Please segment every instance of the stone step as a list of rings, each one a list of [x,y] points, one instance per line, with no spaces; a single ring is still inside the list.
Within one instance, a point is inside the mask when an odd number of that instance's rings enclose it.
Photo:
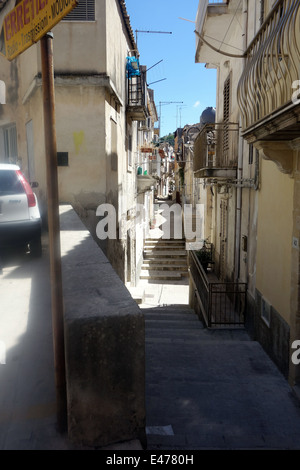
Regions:
[[[178,259],[170,257],[166,258],[162,258],[160,256],[158,261],[157,257],[152,258],[144,259],[143,264],[157,264],[159,260],[160,265],[161,264],[171,264],[175,263],[179,265],[186,266],[188,265],[186,257],[179,256]]]
[[[181,320],[154,320],[146,320],[146,326],[149,330],[157,328],[160,329],[159,334],[164,331],[167,333],[171,330],[173,331],[174,329],[184,331],[194,331],[197,329],[203,329],[203,324],[198,320],[193,321]]]
[[[216,341],[220,342],[252,341],[245,328],[226,328],[212,329],[206,328],[193,309],[186,305],[176,304],[171,305],[148,308],[142,310],[145,316],[145,320],[146,342],[149,347],[156,344],[163,343],[175,343],[194,344],[211,343]]]
[[[151,244],[180,244],[185,245],[186,241],[185,239],[174,239],[164,238],[166,239],[161,238],[157,239],[153,238],[148,238],[143,242]]]
[[[188,315],[192,315],[197,318],[198,318],[194,310],[195,309],[190,308],[189,305],[183,304],[173,304],[171,305],[167,305],[154,307],[150,307],[143,309],[143,311],[145,315],[149,314],[152,315],[169,314],[174,316],[183,314]]]
[[[245,330],[241,329],[229,330],[215,330],[218,332],[226,333],[221,335],[211,335],[209,330],[206,328],[192,328],[188,329],[172,328],[168,328],[160,329],[156,327],[151,327],[146,325],[145,333],[145,337],[148,347],[156,347],[157,344],[162,343],[189,343],[197,345],[210,344],[225,344],[223,343],[232,344],[240,344],[244,342],[253,342]],[[236,333],[238,334],[231,334]]]
[[[159,237],[161,238],[149,238],[145,239],[145,242],[165,242],[176,243],[180,242],[185,243],[186,241],[185,239],[179,238],[165,238]]]
[[[173,319],[177,320],[182,318],[185,319],[190,319],[190,320],[194,319],[199,321],[199,317],[193,309],[188,308],[184,308],[184,304],[182,309],[176,308],[172,309],[172,306],[156,307],[147,307],[142,310],[144,314],[146,319],[149,318],[166,318]]]
[[[187,278],[189,273],[186,271],[179,271],[181,270],[173,271],[164,270],[158,271],[145,270],[141,271],[141,279],[162,280],[180,280],[184,278]],[[147,277],[142,277],[145,276]]]
[[[198,317],[195,312],[191,309],[172,309],[166,307],[159,310],[151,309],[143,309],[144,315],[147,326],[155,326],[162,327],[162,323],[163,325],[172,327],[172,325],[186,324],[186,326],[193,327],[194,323],[198,326],[203,324]]]
[[[141,267],[142,270],[146,270],[163,271],[171,270],[174,271],[178,271],[187,272],[188,270],[188,266],[183,264],[177,264],[173,263],[165,264],[160,263],[160,264],[155,263],[151,262],[152,263],[144,263]]]
[[[165,271],[167,272],[161,271],[144,270],[142,271],[141,272],[140,279],[164,280],[180,280],[182,276],[180,272],[176,271]]]
[[[186,242],[185,241],[177,240],[157,240],[159,241],[151,240],[145,240],[144,243],[146,245],[162,246],[167,245],[171,245],[169,246],[176,245],[185,246],[186,244]]]
[[[164,312],[158,313],[144,312],[145,309],[143,309],[143,312],[145,316],[145,320],[146,322],[154,320],[158,325],[160,321],[173,321],[178,322],[182,321],[189,322],[198,322],[199,324],[200,320],[195,313],[179,313],[181,312],[175,313],[172,312],[168,313],[169,312],[165,313]]]
[[[158,251],[144,250],[144,256],[148,259],[152,257],[162,257],[160,256],[169,257],[185,257],[187,256],[186,251],[182,250],[168,250],[170,251],[164,250]]]
[[[186,251],[184,252],[188,251],[186,250],[184,245],[144,245],[144,250],[153,251],[159,250],[160,251],[164,251],[162,250],[169,251],[171,250],[176,251]]]

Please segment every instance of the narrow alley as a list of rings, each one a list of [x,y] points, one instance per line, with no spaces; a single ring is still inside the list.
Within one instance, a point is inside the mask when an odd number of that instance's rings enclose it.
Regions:
[[[245,450],[300,450],[300,32],[300,0],[215,0],[147,2],[136,0],[82,0],[56,1],[0,0],[0,171],[4,173],[0,180],[0,450],[61,450],[152,451]]]
[[[145,316],[146,380],[145,384],[147,451],[157,450],[282,449],[300,449],[300,413],[299,402],[292,393],[290,386],[258,343],[250,340],[245,330],[207,329],[188,305],[188,282],[186,278],[179,281],[154,282],[143,280],[145,295],[140,307]],[[35,261],[25,257],[6,256],[2,261],[0,292],[1,296],[1,319],[2,337],[7,345],[6,361],[0,365],[1,382],[0,403],[2,411],[0,425],[0,450],[74,450],[78,448],[56,430],[55,392],[50,299],[48,246],[46,238],[43,242],[43,256]],[[130,442],[111,446],[104,450],[143,450],[139,442]],[[83,238],[88,242],[88,231]],[[15,296],[16,290],[21,295]],[[85,447],[78,449],[91,450]]]
[[[145,338],[146,350],[146,397],[148,450],[247,449],[251,450],[268,449],[300,449],[300,403],[286,380],[257,341],[252,341],[245,328],[233,328],[219,329],[207,328],[195,313],[189,306],[189,277],[183,277],[176,281],[140,280],[139,287],[144,289],[144,297],[139,306],[145,314],[146,334]],[[152,231],[152,236],[159,236],[159,227]],[[159,215],[156,215],[158,227],[160,223]]]

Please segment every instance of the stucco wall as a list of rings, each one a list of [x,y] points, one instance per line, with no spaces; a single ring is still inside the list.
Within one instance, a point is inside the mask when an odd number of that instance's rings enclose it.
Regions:
[[[102,73],[106,71],[106,27],[105,23],[106,17],[105,13],[107,0],[97,0],[95,3],[95,21],[84,22],[68,21],[63,21],[54,27],[53,30],[55,44],[59,49],[59,53],[55,58],[55,70],[59,72],[65,71],[77,73],[84,72]]]
[[[279,171],[274,163],[261,160],[261,187],[258,197],[258,217],[257,240],[257,262],[256,287],[266,298],[289,325],[290,323],[290,297],[291,275],[291,251],[292,241],[293,219],[292,209],[293,207],[293,188],[294,184],[293,179]]]
[[[104,120],[104,88],[87,84],[83,86],[56,86],[56,118],[57,152],[68,152],[69,163],[67,167],[59,167],[59,187],[60,201],[69,203],[86,208],[90,207],[94,209],[105,200],[106,184],[106,162]]]

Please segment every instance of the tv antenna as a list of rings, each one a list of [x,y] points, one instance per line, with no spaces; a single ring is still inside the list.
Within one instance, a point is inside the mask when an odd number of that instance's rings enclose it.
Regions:
[[[159,104],[159,110],[160,108],[159,115],[159,136],[160,138],[161,124],[161,107],[162,105],[175,104],[183,104],[183,102],[167,101],[164,102],[160,101]]]
[[[157,65],[163,61],[163,59],[161,60],[147,69],[146,72],[147,72]],[[155,83],[165,80],[167,79],[165,78],[158,80],[150,83],[148,84],[147,82],[147,86],[148,86]]]
[[[138,44],[137,40],[138,36],[137,33],[149,33],[166,34],[172,34],[172,32],[160,31],[143,30],[135,30],[136,36],[136,42],[137,50],[138,48],[137,44]]]
[[[193,23],[195,23],[195,21],[180,17],[179,18],[179,19]]]
[[[178,125],[178,109],[179,111],[179,126],[181,129],[181,112],[182,108],[187,107],[187,105],[182,105],[184,106],[177,106],[176,122],[176,128]]]

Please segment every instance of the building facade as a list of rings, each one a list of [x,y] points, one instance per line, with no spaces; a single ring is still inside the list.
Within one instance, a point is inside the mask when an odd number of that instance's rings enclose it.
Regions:
[[[153,92],[147,90],[145,69],[139,63],[139,57],[124,0],[102,0],[94,1],[80,0],[78,6],[53,28],[57,151],[59,198],[60,203],[68,203],[72,205],[105,253],[123,281],[135,284],[136,276],[137,254],[135,244],[130,241],[136,239],[136,219],[128,214],[135,214],[138,201],[137,178],[137,160],[140,150],[139,122],[158,119],[153,110]],[[47,226],[47,202],[42,85],[40,44],[36,43],[11,62],[1,56],[1,79],[6,87],[6,104],[1,105],[0,126],[0,160],[19,163],[30,180],[40,183],[37,192],[43,219]],[[100,229],[98,225],[104,215],[104,204],[111,204],[116,212],[114,237],[99,236]],[[137,64],[137,73],[131,74],[129,64],[133,58]],[[11,8],[13,2],[7,2],[7,6]]]
[[[299,0],[256,0],[246,1],[229,0],[221,2],[204,1],[199,3],[196,25],[196,62],[206,63],[206,67],[214,67],[217,71],[217,105],[215,126],[206,129],[206,133],[196,151],[199,164],[195,174],[211,186],[213,193],[212,236],[216,254],[216,270],[221,279],[236,279],[247,284],[247,298],[246,325],[255,340],[259,341],[292,385],[299,383],[299,372],[296,365],[291,360],[294,341],[300,339],[299,322],[299,210],[299,109],[299,56],[300,36],[299,32],[300,4]],[[213,132],[213,147],[207,138],[209,132]],[[206,157],[210,151],[215,160],[209,162]]]

